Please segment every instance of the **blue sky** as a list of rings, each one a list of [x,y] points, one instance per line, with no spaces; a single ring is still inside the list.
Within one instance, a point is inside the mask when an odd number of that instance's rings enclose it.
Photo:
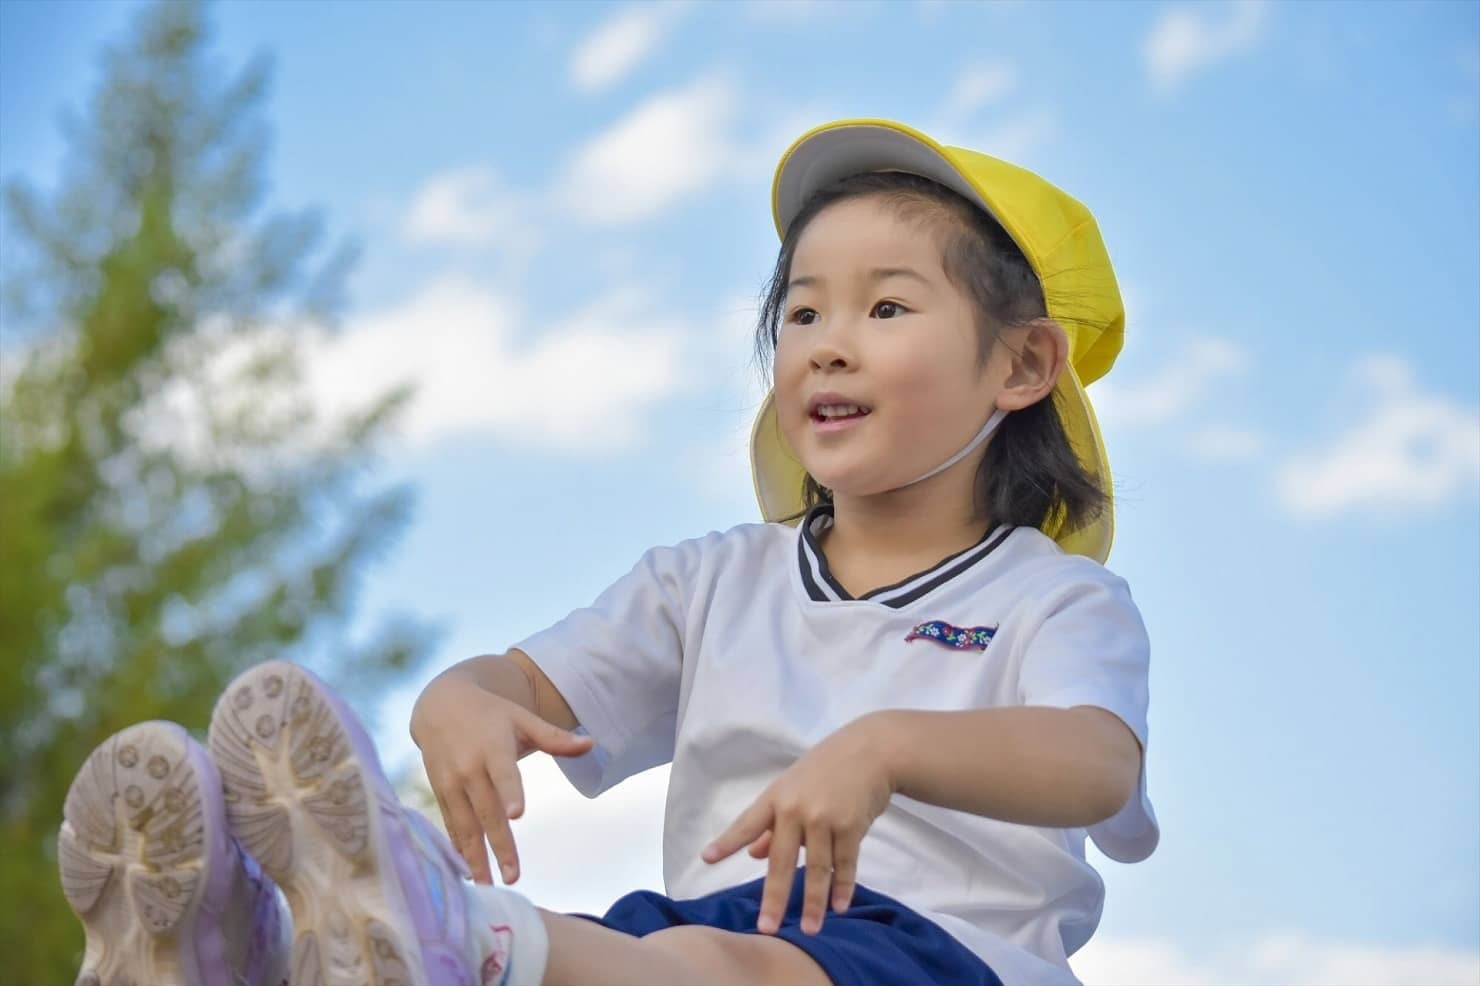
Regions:
[[[1132,867],[1098,858],[1110,890],[1100,934],[1074,961],[1087,982],[1473,982],[1480,973],[1480,35],[1480,4],[795,3],[782,4],[222,4],[212,8],[217,50],[230,65],[271,52],[272,202],[323,208],[330,228],[363,244],[343,332],[320,345],[313,384],[332,407],[407,373],[422,387],[385,472],[417,484],[417,519],[366,582],[365,614],[399,610],[436,622],[444,632],[432,662],[379,710],[385,759],[410,763],[404,721],[421,682],[451,661],[503,647],[589,601],[650,547],[755,519],[743,444],[758,394],[747,362],[754,297],[775,255],[768,182],[778,154],[807,126],[846,115],[885,116],[1036,169],[1086,202],[1098,216],[1128,300],[1127,346],[1109,378],[1092,388],[1119,486],[1118,537],[1109,565],[1129,580],[1154,639],[1148,780],[1165,835],[1156,855]],[[656,886],[661,770],[588,803],[564,788],[548,764],[529,763],[530,815],[519,827],[529,894],[546,906],[595,910],[632,886]],[[0,3],[0,175],[47,186],[62,154],[56,111],[80,106],[96,80],[98,48],[127,25],[134,3]]]

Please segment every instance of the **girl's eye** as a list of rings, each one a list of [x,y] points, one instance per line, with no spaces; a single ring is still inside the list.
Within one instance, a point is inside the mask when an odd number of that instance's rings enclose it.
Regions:
[[[885,319],[895,318],[909,310],[901,304],[893,301],[881,301],[875,304],[872,314]],[[800,307],[790,312],[787,322],[803,325],[809,325],[819,316],[815,310],[807,307]]]

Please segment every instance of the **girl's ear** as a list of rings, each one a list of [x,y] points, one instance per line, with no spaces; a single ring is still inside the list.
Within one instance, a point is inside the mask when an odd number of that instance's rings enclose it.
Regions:
[[[1051,318],[1043,317],[1003,331],[1000,340],[1003,344],[1003,357],[1010,362],[996,402],[998,408],[1012,412],[1030,406],[1051,393],[1066,365],[1069,349],[1067,336],[1061,325]]]

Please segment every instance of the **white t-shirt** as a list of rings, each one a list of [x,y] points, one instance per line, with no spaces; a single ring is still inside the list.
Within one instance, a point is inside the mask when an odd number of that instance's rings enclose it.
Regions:
[[[558,760],[574,787],[591,798],[638,771],[672,761],[663,840],[665,893],[683,900],[764,877],[767,863],[740,852],[716,864],[704,863],[699,853],[786,768],[815,743],[864,713],[887,708],[950,710],[1012,706],[1100,706],[1118,715],[1146,745],[1149,643],[1126,583],[1091,559],[1068,555],[1037,529],[999,527],[974,546],[901,583],[852,599],[828,572],[817,536],[833,519],[823,506],[796,527],[752,523],[646,552],[631,572],[604,591],[592,605],[518,644],[557,686],[597,748],[581,758]],[[1135,863],[1154,851],[1160,832],[1147,794],[1143,759],[1139,790],[1116,816],[1088,829],[1040,828],[1004,822],[895,795],[865,836],[858,861],[858,883],[897,899],[942,926],[1012,983],[1076,983],[1066,959],[1089,939],[1101,916],[1105,887],[1083,852],[1087,833],[1111,859]],[[985,649],[947,645],[941,624],[972,630]]]

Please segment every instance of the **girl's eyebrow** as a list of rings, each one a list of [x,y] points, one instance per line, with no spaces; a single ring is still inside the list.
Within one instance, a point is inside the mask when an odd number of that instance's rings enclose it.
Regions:
[[[881,281],[893,277],[902,277],[913,278],[926,287],[930,287],[930,281],[918,272],[908,267],[883,267],[871,269],[868,273],[869,280],[873,282]],[[824,282],[826,278],[810,275],[803,275],[790,280],[787,286],[788,291],[798,287],[808,287],[818,285]]]

